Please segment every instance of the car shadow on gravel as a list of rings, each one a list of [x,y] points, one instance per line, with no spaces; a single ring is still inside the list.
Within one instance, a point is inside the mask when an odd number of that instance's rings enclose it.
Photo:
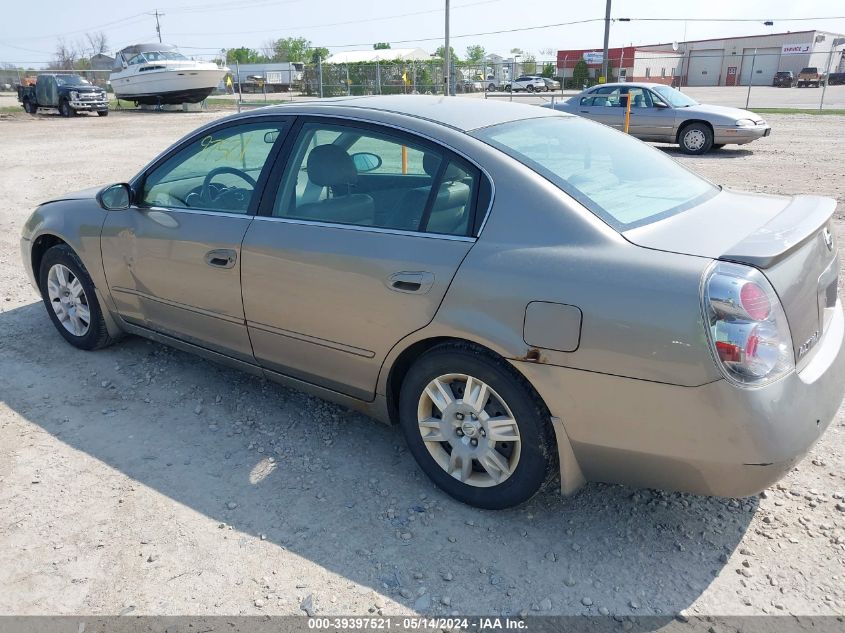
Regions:
[[[167,513],[159,510],[172,500],[213,520],[199,522],[205,539],[222,538],[229,528],[243,534],[242,548],[256,548],[265,539],[275,546],[265,564],[284,568],[294,554],[419,612],[477,614],[572,614],[673,615],[692,604],[718,576],[747,529],[757,507],[756,500],[727,500],[591,483],[571,499],[547,491],[520,508],[500,512],[481,511],[457,503],[440,492],[419,472],[398,431],[361,415],[271,383],[132,336],[98,352],[81,352],[67,345],[54,330],[39,302],[0,313],[0,398],[18,414],[67,445],[90,456],[165,497],[154,510],[138,504],[117,505],[134,492],[103,485],[102,497],[94,500],[112,513],[133,511],[132,522],[155,527]],[[67,504],[84,502],[74,489],[74,472],[93,467],[63,460]],[[313,588],[317,613],[332,611],[328,596]],[[115,526],[92,521],[91,533],[117,531]]]
[[[693,156],[693,158],[700,159],[731,159],[748,157],[754,154],[753,150],[746,149],[741,146],[728,145],[719,149],[713,149],[704,154]],[[680,157],[691,158],[685,153],[676,145],[655,145],[656,148],[673,157]]]

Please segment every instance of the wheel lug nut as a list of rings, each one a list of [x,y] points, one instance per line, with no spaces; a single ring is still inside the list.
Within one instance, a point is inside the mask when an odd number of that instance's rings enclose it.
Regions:
[[[474,438],[471,441],[471,445],[474,447],[478,445],[478,440]]]
[[[458,428],[456,431],[456,433],[459,437],[463,437],[464,433],[463,433],[462,429]]]
[[[464,418],[464,414],[460,413],[458,413],[457,412],[456,417],[459,420],[463,420]]]

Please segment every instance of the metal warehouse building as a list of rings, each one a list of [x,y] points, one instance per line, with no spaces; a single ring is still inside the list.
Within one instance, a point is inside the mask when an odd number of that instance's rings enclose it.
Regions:
[[[779,71],[793,71],[796,75],[803,67],[814,66],[822,71],[836,72],[844,62],[845,38],[840,34],[825,31],[811,30],[783,33],[666,43],[611,49],[609,55],[614,77],[620,80],[647,80],[693,86],[771,85],[775,73]],[[564,77],[571,76],[574,63],[583,58],[594,75],[601,66],[601,53],[571,50],[558,52],[558,69]]]

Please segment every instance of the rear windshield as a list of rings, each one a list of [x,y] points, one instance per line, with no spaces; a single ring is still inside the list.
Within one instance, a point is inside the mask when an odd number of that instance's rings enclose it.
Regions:
[[[495,147],[536,171],[619,231],[627,230],[659,220],[699,204],[720,191],[717,187],[683,167],[661,151],[609,127],[580,118],[559,116],[516,121],[476,130],[472,135]]]
[[[801,70],[802,75],[803,74],[816,74],[817,72],[817,67],[807,67]]]

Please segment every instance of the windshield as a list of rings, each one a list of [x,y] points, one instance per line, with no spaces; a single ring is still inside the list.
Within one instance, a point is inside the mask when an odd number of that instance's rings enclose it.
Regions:
[[[670,105],[674,107],[684,107],[696,105],[699,103],[697,102],[683,93],[675,89],[668,86],[656,86],[651,89]]]
[[[73,75],[56,75],[56,81],[59,86],[87,85],[90,85],[90,82],[79,76]]]
[[[718,192],[718,188],[680,165],[662,152],[611,128],[577,117],[560,116],[516,121],[481,129],[473,133],[475,137],[499,149],[539,173],[616,229],[622,231],[653,222],[697,205]]]
[[[176,60],[183,60],[188,59],[180,53],[173,51],[168,52],[166,51],[155,51],[153,52],[149,52],[143,53],[147,60],[151,62],[155,61]]]

